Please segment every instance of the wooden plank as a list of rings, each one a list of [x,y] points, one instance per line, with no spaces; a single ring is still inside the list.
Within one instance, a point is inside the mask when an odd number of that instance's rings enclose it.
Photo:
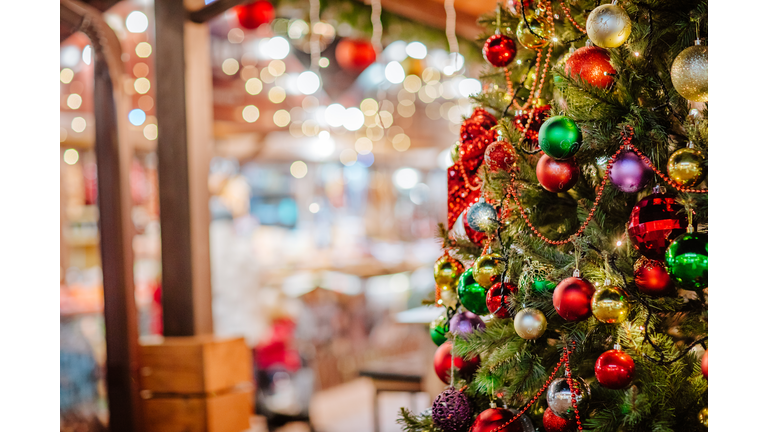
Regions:
[[[146,415],[146,432],[243,432],[250,428],[250,415],[252,411],[251,404],[253,392],[249,390],[230,393],[202,398],[198,397],[176,397],[147,399],[143,401],[144,408]]]

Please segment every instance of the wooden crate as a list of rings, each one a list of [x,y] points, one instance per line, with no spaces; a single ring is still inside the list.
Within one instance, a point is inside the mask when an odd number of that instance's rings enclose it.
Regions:
[[[250,418],[252,410],[252,391],[238,391],[220,395],[201,397],[159,397],[143,400],[143,414],[145,421],[144,432],[242,432],[250,429]]]

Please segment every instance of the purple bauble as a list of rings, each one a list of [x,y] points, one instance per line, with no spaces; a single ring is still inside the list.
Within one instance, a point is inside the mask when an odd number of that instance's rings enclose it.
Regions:
[[[612,183],[621,191],[627,193],[635,193],[645,188],[651,180],[653,176],[653,170],[642,161],[638,155],[631,151],[623,150],[618,156],[614,162],[610,171],[609,176]]]
[[[452,387],[450,387],[438,395],[434,401],[432,407],[432,413],[433,423],[445,432],[461,432],[466,431],[471,421],[471,408],[470,403],[466,395]]]
[[[486,326],[482,319],[477,315],[469,311],[465,311],[454,315],[450,320],[449,327],[450,332],[457,336],[472,333],[477,329],[484,330]]]

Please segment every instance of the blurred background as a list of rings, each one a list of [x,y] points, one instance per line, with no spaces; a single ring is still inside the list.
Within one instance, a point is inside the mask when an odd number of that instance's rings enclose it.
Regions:
[[[493,10],[494,2],[458,2],[460,55],[450,53],[444,15],[426,15],[416,6],[396,1],[384,3],[382,50],[376,59],[371,37],[371,7],[352,0],[324,3],[318,20],[310,18],[310,2],[261,2],[257,8],[228,10],[208,22],[209,59],[212,106],[188,105],[186,109],[213,113],[213,141],[207,182],[213,328],[218,337],[243,337],[253,355],[255,398],[250,430],[293,430],[350,431],[399,430],[395,420],[399,405],[424,411],[442,384],[428,383],[433,347],[426,325],[440,313],[421,304],[434,290],[432,267],[442,251],[435,237],[436,224],[446,221],[446,170],[452,163],[450,153],[463,118],[471,113],[470,94],[480,92],[478,50],[470,46],[477,14]],[[94,53],[86,34],[62,26],[60,55],[61,145],[61,358],[61,431],[107,431],[109,416],[105,379],[104,290],[102,284],[94,116]],[[120,83],[131,104],[126,120],[131,151],[130,180],[133,268],[139,335],[163,335],[161,242],[158,178],[154,3],[150,0],[92,1],[121,42],[124,73]],[[376,395],[375,373],[420,379],[418,387]],[[446,5],[429,0],[429,10],[443,11]]]

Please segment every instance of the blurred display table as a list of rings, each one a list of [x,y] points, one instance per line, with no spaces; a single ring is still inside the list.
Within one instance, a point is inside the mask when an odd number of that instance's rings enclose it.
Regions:
[[[359,372],[361,376],[371,378],[375,388],[373,413],[374,421],[374,432],[378,432],[380,427],[379,423],[378,396],[380,392],[406,392],[411,393],[412,406],[415,404],[415,394],[424,391],[422,384],[424,372],[423,354],[419,351],[398,356],[385,358],[370,362],[363,366]]]

